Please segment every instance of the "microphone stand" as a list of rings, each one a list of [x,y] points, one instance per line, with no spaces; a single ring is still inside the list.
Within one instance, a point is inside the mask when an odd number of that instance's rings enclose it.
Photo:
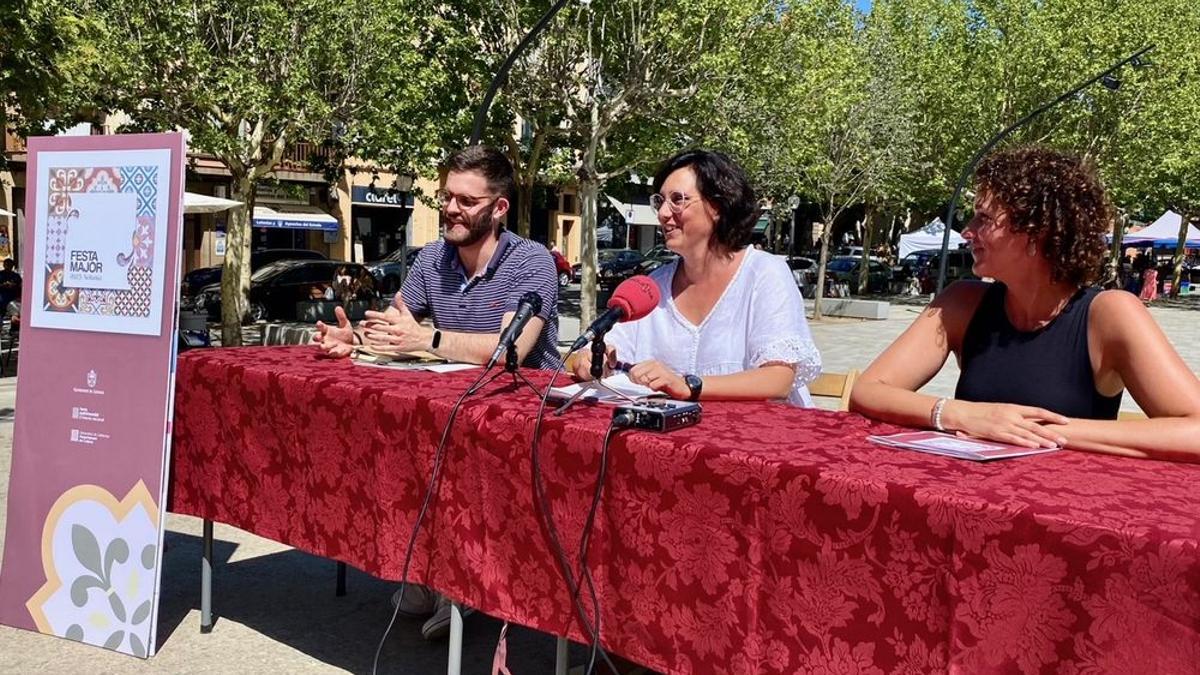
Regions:
[[[963,169],[954,192],[947,208],[942,241],[936,294],[940,294],[945,286],[949,243],[951,227],[959,198],[976,166],[989,151],[1013,132],[1047,110],[1067,99],[1089,86],[1107,77],[1128,63],[1133,63],[1137,68],[1140,57],[1152,49],[1155,45],[1150,45],[1114,64],[1106,70],[1029,113],[991,138],[985,145],[978,150]]]
[[[505,374],[511,375],[512,384],[523,384],[531,389],[540,401],[544,392],[540,390],[521,373],[519,369],[518,356],[515,344],[509,344],[506,350],[503,370],[493,372],[489,377],[467,391],[468,395],[472,395]]]
[[[604,370],[607,350],[602,335],[593,339],[591,350],[591,361],[590,372],[592,379],[582,384],[579,389],[553,412],[556,416],[560,416],[572,405],[587,393],[595,391],[603,393],[608,393],[625,400],[630,403],[637,404],[638,400],[609,386],[602,381]]]

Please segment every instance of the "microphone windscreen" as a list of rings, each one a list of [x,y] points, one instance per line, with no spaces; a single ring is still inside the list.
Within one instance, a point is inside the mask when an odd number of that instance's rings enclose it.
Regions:
[[[618,308],[622,310],[623,316],[621,321],[632,321],[641,319],[653,311],[660,301],[660,292],[658,286],[648,275],[638,275],[629,278],[618,285],[607,304],[607,308]]]
[[[531,310],[534,315],[540,313],[542,306],[542,298],[537,292],[529,291],[522,295],[520,302],[528,304],[531,306]]]

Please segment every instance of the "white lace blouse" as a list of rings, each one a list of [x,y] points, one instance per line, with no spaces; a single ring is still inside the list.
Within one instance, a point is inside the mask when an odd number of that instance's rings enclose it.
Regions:
[[[617,325],[607,334],[607,344],[615,348],[618,360],[633,364],[653,358],[680,374],[725,375],[752,369],[771,362],[791,364],[795,370],[795,378],[787,402],[796,406],[811,406],[812,402],[806,385],[820,375],[821,361],[806,320],[803,301],[790,270],[782,258],[750,247],[731,281],[709,314],[699,326],[694,325],[677,310],[670,287],[679,261],[662,266],[650,275],[659,287],[661,298],[657,308],[643,319]]]

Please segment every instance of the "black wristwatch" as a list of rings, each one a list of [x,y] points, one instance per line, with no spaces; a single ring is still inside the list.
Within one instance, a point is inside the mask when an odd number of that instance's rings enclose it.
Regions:
[[[691,374],[686,374],[683,379],[690,391],[688,401],[698,401],[700,397],[703,386],[703,381],[701,377]]]
[[[435,329],[431,341],[431,350],[436,350],[440,345],[442,335],[441,330]]]

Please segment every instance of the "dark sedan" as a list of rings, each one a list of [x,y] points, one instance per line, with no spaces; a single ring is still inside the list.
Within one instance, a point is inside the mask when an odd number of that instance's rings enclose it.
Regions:
[[[600,286],[605,288],[612,287],[629,277],[637,273],[639,264],[646,259],[640,251],[629,249],[609,249],[598,252],[598,273]]]
[[[603,249],[598,252],[598,279],[600,287],[612,287],[630,276],[639,273],[639,266],[647,259],[640,251],[629,249]],[[577,263],[572,268],[572,277],[577,281],[581,281],[581,264]]]
[[[843,256],[834,258],[827,263],[827,281],[836,284],[847,284],[851,292],[857,291],[862,259],[858,257]],[[867,292],[883,292],[887,290],[892,274],[891,269],[880,261],[870,260],[867,278]]]
[[[251,269],[252,273],[271,263],[283,260],[327,260],[327,256],[316,251],[301,249],[265,249],[251,252]],[[185,297],[194,295],[209,285],[221,283],[223,267],[219,265],[210,267],[198,268],[187,273],[184,277],[182,288],[182,293]]]
[[[377,286],[382,294],[392,295],[399,290],[405,270],[411,269],[422,247],[408,247],[404,249],[397,249],[378,261],[366,263],[367,267],[375,279]],[[402,254],[404,259],[402,271]]]
[[[249,297],[250,304],[247,318],[253,321],[266,320],[292,320],[298,317],[298,303],[309,301],[340,301],[359,300],[372,302],[379,297],[372,276],[364,265],[331,260],[286,260],[267,265],[252,275]],[[195,299],[194,310],[207,313],[210,320],[219,320],[221,312],[220,284],[214,284],[201,290]]]

